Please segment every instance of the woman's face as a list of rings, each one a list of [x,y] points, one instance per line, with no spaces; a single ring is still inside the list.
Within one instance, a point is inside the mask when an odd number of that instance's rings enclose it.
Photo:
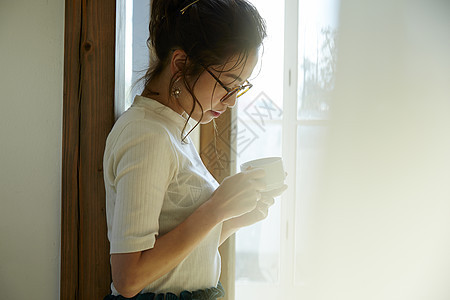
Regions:
[[[238,57],[233,57],[223,66],[211,68],[208,70],[215,75],[213,76],[206,70],[201,74],[194,88],[194,93],[201,105],[202,109],[197,104],[191,116],[194,120],[198,121],[202,124],[208,123],[218,117],[230,107],[234,106],[236,102],[236,93],[221,102],[220,100],[228,93],[218,82],[214,77],[214,76],[222,82],[222,84],[230,90],[245,83],[252,73],[258,61],[258,56],[256,51],[254,51],[249,54],[248,59],[235,67]],[[192,107],[192,102],[190,99],[188,106],[184,105],[186,113],[189,113]],[[226,70],[226,72],[219,72],[214,70]]]

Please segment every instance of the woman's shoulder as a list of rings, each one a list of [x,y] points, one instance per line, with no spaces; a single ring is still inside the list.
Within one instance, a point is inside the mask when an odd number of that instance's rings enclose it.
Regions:
[[[151,143],[153,144],[157,143],[162,148],[172,148],[173,141],[174,137],[171,131],[164,122],[160,122],[158,119],[146,117],[145,112],[139,109],[130,108],[117,120],[107,138],[106,148],[110,148],[111,150],[123,147],[127,147],[131,145]]]
[[[132,136],[139,136],[143,134],[149,134],[166,136],[171,134],[170,129],[167,123],[157,117],[149,117],[148,112],[140,108],[132,107],[124,113],[117,121],[113,127],[112,132],[115,131],[120,132],[120,135],[124,134]]]

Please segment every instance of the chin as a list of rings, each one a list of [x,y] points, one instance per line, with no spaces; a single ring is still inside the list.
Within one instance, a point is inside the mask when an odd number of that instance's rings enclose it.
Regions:
[[[208,117],[205,118],[204,116],[200,122],[200,124],[207,124],[211,122],[214,118]]]
[[[205,115],[204,113],[201,119],[199,118],[201,117],[200,115],[196,116],[191,116],[191,118],[195,120],[195,121],[200,123],[201,124],[206,124],[211,122],[214,118],[214,117],[209,114],[205,113]]]

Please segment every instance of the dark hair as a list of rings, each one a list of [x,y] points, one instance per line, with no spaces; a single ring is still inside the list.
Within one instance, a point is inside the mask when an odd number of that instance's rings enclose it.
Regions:
[[[225,65],[230,58],[237,55],[238,60],[230,70],[217,70],[219,72],[227,72],[247,61],[250,52],[259,48],[266,35],[266,29],[265,22],[252,4],[244,0],[152,0],[151,15],[149,27],[149,38],[147,43],[151,51],[151,64],[144,77],[145,88],[151,80],[160,74],[171,58],[172,50],[181,49],[185,51],[189,59],[180,73],[173,76],[169,86],[169,95],[175,81],[178,77],[182,78],[186,87],[194,101],[192,110],[189,115],[194,111],[196,104],[201,106],[193,92],[196,83],[199,77],[204,71],[204,67],[219,66]]]

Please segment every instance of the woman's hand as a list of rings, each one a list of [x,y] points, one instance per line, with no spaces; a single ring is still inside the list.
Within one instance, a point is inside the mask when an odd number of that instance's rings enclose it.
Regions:
[[[222,232],[220,242],[221,245],[225,240],[239,229],[243,227],[249,226],[254,224],[265,219],[268,215],[268,211],[270,207],[274,204],[274,198],[280,195],[287,189],[287,184],[282,187],[268,192],[261,193],[261,199],[257,203],[256,207],[252,210],[242,215],[228,220],[223,223]]]
[[[287,189],[287,184],[282,187],[273,191],[265,192],[261,193],[261,199],[257,203],[256,207],[251,211],[240,216],[228,220],[230,226],[234,227],[236,229],[254,224],[265,219],[268,215],[268,211],[270,207],[274,204],[274,198],[280,195]]]
[[[239,173],[225,178],[221,185],[216,190],[209,201],[216,213],[220,215],[221,220],[223,221],[240,216],[255,210],[258,202],[261,198],[261,193],[258,191],[265,188],[265,184],[261,183],[261,179],[265,176],[265,170],[256,168]]]

